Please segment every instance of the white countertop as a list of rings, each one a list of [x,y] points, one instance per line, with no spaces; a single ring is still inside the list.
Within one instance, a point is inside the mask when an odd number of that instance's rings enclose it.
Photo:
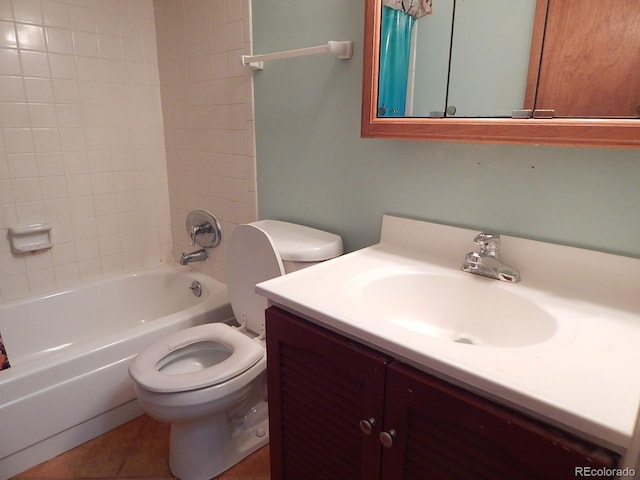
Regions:
[[[472,242],[475,231],[385,216],[380,243],[335,259],[258,284],[256,290],[273,304],[297,313],[314,322],[389,354],[397,359],[557,425],[620,452],[624,452],[631,440],[640,398],[640,378],[637,373],[640,355],[640,260],[511,237],[502,237],[503,261],[521,270],[522,282],[511,284],[475,276],[459,270],[464,255],[475,248]],[[359,297],[357,283],[371,273],[390,267],[418,268],[448,275],[470,276],[490,285],[533,300],[558,319],[560,326],[556,335],[547,341],[529,346],[513,347],[492,347],[462,344],[414,333],[403,327],[390,328],[390,322],[380,321]]]

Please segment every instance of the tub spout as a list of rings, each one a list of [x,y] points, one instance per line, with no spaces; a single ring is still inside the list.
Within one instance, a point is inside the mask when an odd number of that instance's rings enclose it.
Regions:
[[[190,262],[203,261],[207,259],[208,255],[204,248],[188,253],[183,252],[179,261],[180,265],[186,265],[190,263]]]

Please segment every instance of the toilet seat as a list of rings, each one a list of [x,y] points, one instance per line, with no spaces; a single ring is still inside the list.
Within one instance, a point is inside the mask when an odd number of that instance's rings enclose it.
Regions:
[[[265,347],[227,324],[219,323],[209,323],[185,329],[163,338],[142,351],[133,361],[130,368],[131,375],[141,386],[150,391],[157,392],[177,392],[194,390],[211,386],[222,383],[244,372],[257,363],[265,354]],[[211,366],[194,372],[179,374],[171,374],[165,373],[158,369],[158,364],[170,354],[200,342],[213,342],[228,350],[231,354],[222,361]]]

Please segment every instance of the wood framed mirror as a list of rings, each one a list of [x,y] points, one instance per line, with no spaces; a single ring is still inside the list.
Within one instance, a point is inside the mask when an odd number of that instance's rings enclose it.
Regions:
[[[618,56],[617,45],[630,46],[632,54],[624,53],[625,62],[617,62],[621,68],[615,72],[617,84],[611,88],[617,92],[623,88],[638,96],[630,100],[633,104],[630,114],[616,118],[592,117],[533,118],[474,118],[382,117],[378,116],[378,82],[380,71],[381,16],[383,0],[365,0],[364,45],[361,136],[367,138],[407,139],[441,141],[560,145],[600,147],[640,148],[640,49],[640,4],[635,0],[622,2],[632,11],[618,12],[608,22],[618,21],[622,18],[632,19],[625,30],[610,24],[602,25],[602,15],[594,19],[575,19],[575,15],[569,15],[560,22],[551,22],[545,16],[554,2],[566,2],[570,0],[539,0],[544,8],[538,8],[534,27],[528,78],[539,78],[542,73],[560,72],[559,59],[569,64],[568,70],[571,75],[580,60],[585,65],[594,64],[593,58],[584,58],[585,53],[569,40],[551,38],[550,29],[575,32],[597,45],[605,44],[611,53],[610,57]],[[599,8],[622,9],[621,4],[614,0],[607,6],[600,0]],[[541,56],[543,42],[550,67],[542,68]],[[615,32],[619,37],[599,39],[600,32]],[[433,0],[435,10],[440,2],[453,0]],[[558,80],[543,80],[552,85],[558,85]],[[531,68],[539,69],[540,74],[532,75]],[[545,27],[549,27],[548,38],[544,38]],[[527,96],[531,97],[531,87],[527,86]],[[575,88],[568,78],[569,88]],[[587,0],[571,0],[583,3]],[[579,31],[588,27],[590,31]],[[598,71],[606,70],[600,66]]]

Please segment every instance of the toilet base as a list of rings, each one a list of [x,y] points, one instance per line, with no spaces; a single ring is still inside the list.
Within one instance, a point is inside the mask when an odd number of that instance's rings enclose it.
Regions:
[[[267,444],[269,440],[268,427],[268,420],[265,415],[263,420],[255,418],[250,422],[241,422],[235,425],[230,421],[225,414],[217,414],[206,419],[190,422],[180,422],[171,424],[169,466],[172,474],[181,480],[210,480],[239,462],[258,449]]]

